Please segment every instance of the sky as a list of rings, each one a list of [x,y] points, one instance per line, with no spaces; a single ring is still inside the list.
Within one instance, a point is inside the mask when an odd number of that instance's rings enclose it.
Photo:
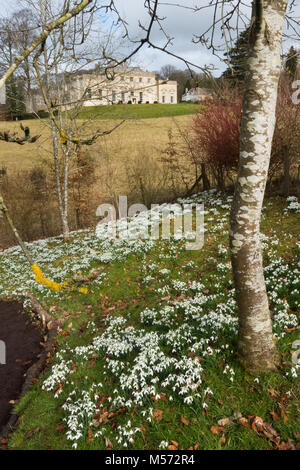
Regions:
[[[174,38],[169,46],[169,50],[178,55],[201,67],[210,66],[214,69],[213,74],[218,77],[225,68],[224,62],[203,45],[192,43],[193,37],[205,31],[212,22],[213,9],[208,7],[209,0],[161,0],[158,15],[163,18],[162,24],[165,31],[169,37]],[[127,21],[131,39],[139,39],[145,34],[139,26],[139,21],[145,26],[149,21],[149,16],[144,6],[144,0],[114,0],[122,18]],[[187,68],[183,62],[164,53],[145,46],[134,60],[134,65],[138,65],[145,69],[158,71],[163,65],[171,64],[180,69]],[[24,0],[0,0],[2,15],[21,7]],[[164,46],[166,40],[162,32],[156,24],[152,32],[151,39],[156,45]],[[245,22],[249,22],[251,11],[251,0],[244,0],[241,12]],[[220,26],[217,26],[215,34],[215,45],[223,45],[222,49],[219,53],[219,57],[224,58],[225,47],[223,37],[221,39]],[[233,31],[233,41],[237,36],[237,29],[236,16],[232,21]],[[300,0],[294,9],[294,14],[300,17]],[[127,42],[124,50],[129,51],[134,48],[134,44]],[[196,6],[205,8],[196,13],[192,8]],[[285,51],[292,43],[289,39],[284,45]],[[107,4],[109,0],[97,0],[99,4]],[[243,21],[239,21],[240,31],[244,28]],[[108,27],[110,21],[107,21],[104,27]],[[63,0],[51,0],[58,3]],[[118,32],[121,34],[121,27]],[[236,4],[236,0],[231,3]]]
[[[168,49],[180,56],[201,67],[210,66],[214,68],[213,74],[218,77],[226,67],[223,61],[226,50],[225,40],[221,36],[221,29],[220,24],[216,27],[214,44],[220,48],[216,56],[203,45],[193,43],[193,38],[207,30],[212,23],[213,9],[208,7],[208,1],[200,0],[161,0],[161,5],[158,12],[159,16],[164,18],[162,24],[164,29],[170,37],[174,38]],[[146,13],[143,0],[115,0],[122,15],[128,23],[128,28],[133,38],[141,38],[144,33],[138,25],[139,21],[146,25],[150,18]],[[179,68],[186,68],[185,64],[181,61],[154,49],[144,48],[135,61],[150,70],[159,70],[164,64],[171,64]],[[233,26],[232,41],[236,40],[238,31],[240,32],[250,22],[251,12],[251,1],[244,1],[241,10],[241,19],[237,24],[237,19],[234,15],[231,25]],[[152,42],[160,46],[165,45],[165,38],[156,26],[151,36]],[[300,17],[300,1],[297,1],[293,11],[293,18]],[[283,45],[284,52],[292,44],[296,44],[290,40],[286,40]],[[206,6],[206,8],[196,12],[191,9],[196,6],[201,7]],[[230,3],[236,4],[238,2],[234,1]],[[230,38],[226,37],[229,44]]]
[[[164,18],[161,23],[167,35],[173,39],[168,49],[174,53],[201,67],[212,66],[215,70],[214,74],[218,76],[225,67],[222,61],[203,45],[193,43],[193,38],[198,35],[204,32],[212,22],[213,9],[209,8],[196,12],[191,9],[196,5],[200,7],[207,6],[208,2],[201,0],[162,0],[162,4],[159,8],[158,13],[160,17]],[[140,20],[145,26],[149,21],[149,16],[146,11],[143,0],[115,0],[122,14],[128,23],[128,27],[132,37],[141,37],[144,33],[138,25]],[[143,63],[144,67],[150,70],[159,70],[162,65],[171,64],[179,68],[186,68],[185,64],[181,61],[157,50],[145,47],[136,60]],[[160,31],[158,26],[154,27],[151,37],[152,42],[160,46],[164,46],[166,42],[164,34]],[[219,45],[223,43],[220,36],[220,28],[217,27],[215,44]],[[225,48],[219,54],[223,59]],[[246,8],[244,12],[250,14],[249,8]],[[184,5],[185,8],[178,6],[179,4]],[[243,28],[242,22],[239,28]]]

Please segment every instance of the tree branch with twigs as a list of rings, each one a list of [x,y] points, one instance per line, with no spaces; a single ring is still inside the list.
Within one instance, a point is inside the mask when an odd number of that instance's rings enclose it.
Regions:
[[[43,27],[43,30],[26,50],[21,55],[16,57],[13,63],[0,79],[0,90],[15,71],[39,46],[46,41],[52,31],[63,26],[68,21],[72,18],[78,15],[89,5],[93,4],[95,0],[82,0],[80,3],[70,10],[67,7],[58,18],[52,21]],[[51,281],[46,279],[39,268],[34,262],[29,252],[21,238],[13,222],[1,193],[0,194],[0,213],[4,216],[24,254],[36,275],[36,280],[49,287],[56,289],[57,285]],[[37,136],[34,138],[30,138],[30,129],[26,128],[24,129],[24,139],[13,136],[9,136],[9,133],[3,134],[4,139],[1,139],[13,143],[21,144],[32,142],[32,139],[37,140]],[[66,2],[66,6],[70,7],[70,2]]]

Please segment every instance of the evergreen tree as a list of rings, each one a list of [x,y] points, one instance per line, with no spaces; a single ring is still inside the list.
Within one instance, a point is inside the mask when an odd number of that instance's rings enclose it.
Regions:
[[[295,79],[297,70],[298,60],[298,54],[296,50],[292,45],[286,57],[285,66],[285,70],[288,75],[293,79]]]
[[[247,28],[242,32],[237,39],[235,44],[225,55],[228,67],[223,74],[223,78],[230,80],[235,83],[240,83],[244,82],[247,66],[246,61],[247,63],[249,44],[249,34],[250,28]]]
[[[21,117],[25,110],[25,101],[24,94],[23,85],[20,80],[19,80],[13,76],[6,82],[6,101],[7,109],[13,119]]]

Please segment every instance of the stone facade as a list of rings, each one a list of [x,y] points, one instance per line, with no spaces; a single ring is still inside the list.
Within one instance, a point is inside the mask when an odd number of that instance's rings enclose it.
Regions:
[[[138,68],[125,68],[123,69],[118,69],[113,76],[108,78],[104,74],[92,72],[85,72],[75,75],[68,86],[68,98],[71,103],[82,100],[85,106],[107,105],[121,103],[130,103],[134,104],[141,103],[152,103],[156,102],[173,104],[177,103],[177,81],[168,81],[158,80],[154,72],[143,71]]]
[[[214,94],[215,93],[211,90],[204,88],[196,87],[198,88],[193,88],[189,90],[186,90],[185,94],[182,97],[182,101],[189,101],[197,103],[200,103],[209,99],[213,98]]]
[[[62,97],[64,108],[68,109],[75,105],[77,102],[81,102],[83,106],[89,106],[108,105],[122,103],[129,103],[133,104],[144,103],[160,103],[173,104],[177,103],[177,82],[157,79],[155,72],[149,72],[136,68],[125,67],[116,69],[113,76],[106,76],[103,72],[89,71],[83,71],[69,76],[68,81],[62,88],[63,92]],[[42,95],[38,88],[33,91],[33,107],[37,111],[46,109]],[[58,104],[56,93],[52,90],[51,102]],[[27,103],[27,109],[29,112],[29,103]]]

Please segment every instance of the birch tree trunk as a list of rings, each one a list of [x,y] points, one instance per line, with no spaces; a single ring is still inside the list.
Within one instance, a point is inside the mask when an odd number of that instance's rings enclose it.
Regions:
[[[261,212],[268,172],[272,141],[275,125],[275,114],[281,63],[280,57],[283,25],[288,1],[264,0],[256,0],[252,2],[253,7],[252,22],[249,47],[249,59],[240,136],[240,156],[238,176],[232,208],[230,224],[230,243],[232,264],[239,314],[239,326],[238,351],[241,362],[253,374],[277,368],[279,356],[273,338],[272,325],[263,270],[260,236],[260,226]]]
[[[59,163],[59,153],[58,144],[57,129],[55,123],[51,118],[51,127],[52,137],[53,151],[54,167],[55,171],[56,189],[59,212],[60,216],[64,239],[65,241],[69,239],[69,233],[68,218],[67,207],[65,208],[62,195],[62,188],[60,176]],[[66,197],[66,194],[63,195]],[[65,187],[64,192],[65,194]]]
[[[51,72],[49,64],[47,49],[45,44],[43,49],[44,63],[44,73],[46,84],[44,87],[40,73],[37,74],[39,79],[41,89],[44,96],[44,100],[49,113],[51,124],[53,155],[55,174],[57,199],[58,201],[58,207],[61,221],[61,225],[63,232],[64,240],[67,241],[70,235],[68,220],[68,161],[65,156],[64,169],[64,189],[62,192],[62,186],[60,173],[59,156],[59,149],[56,122],[49,102],[51,95],[51,82],[50,78]],[[43,29],[47,23],[47,13],[49,9],[49,0],[39,0],[40,16]],[[58,72],[58,65],[55,60],[55,74],[56,84],[57,86]],[[58,92],[59,102],[61,102],[60,91],[58,85],[56,91]],[[54,47],[56,49],[56,42]]]

